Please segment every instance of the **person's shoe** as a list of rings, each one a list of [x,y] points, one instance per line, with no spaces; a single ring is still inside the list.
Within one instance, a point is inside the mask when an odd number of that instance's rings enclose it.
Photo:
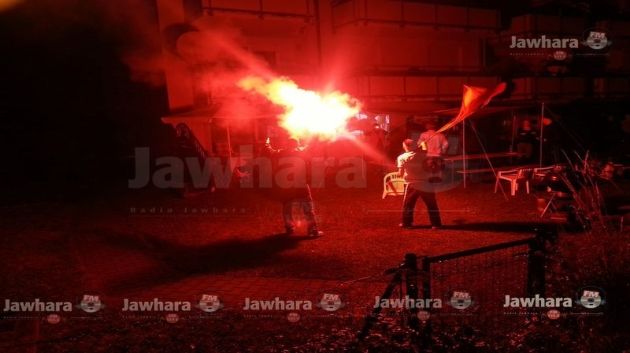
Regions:
[[[323,236],[324,233],[323,232],[316,229],[315,229],[308,231],[308,236],[312,238],[319,237]]]
[[[401,223],[399,225],[400,228],[405,229],[412,229],[413,226],[411,224],[407,224]]]

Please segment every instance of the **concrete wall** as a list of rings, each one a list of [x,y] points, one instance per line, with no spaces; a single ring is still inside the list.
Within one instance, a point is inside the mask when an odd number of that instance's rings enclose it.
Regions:
[[[301,85],[313,89],[332,87],[345,91],[366,101],[375,100],[405,101],[414,100],[452,101],[460,98],[463,84],[491,87],[499,78],[485,75],[485,43],[498,35],[500,20],[498,11],[494,10],[388,0],[352,0],[333,7],[329,0],[200,0],[205,19],[226,23],[238,30],[245,49],[268,60],[274,73],[291,77]],[[539,78],[526,77],[517,79],[513,99],[524,99],[561,95],[565,98],[580,97],[586,93],[587,82],[580,78]],[[513,19],[509,28],[501,33],[502,37],[520,33],[537,34],[582,34],[586,26],[584,20],[579,18],[536,15],[525,15]],[[196,104],[196,89],[188,67],[171,54],[165,52],[166,72],[170,105],[173,110]],[[627,23],[608,21],[597,25],[608,30],[614,35],[607,68],[612,72],[630,72],[630,28]],[[187,16],[182,9],[182,0],[158,0],[161,29],[171,24],[186,21]],[[626,87],[613,79],[602,78],[595,85],[596,95],[625,91]],[[319,14],[319,27],[316,19]]]
[[[194,107],[194,89],[193,78],[186,64],[179,59],[174,53],[164,50],[163,53],[163,64],[167,87],[169,107],[172,111],[188,109]],[[157,0],[158,15],[160,34],[168,27],[172,25],[185,22],[186,18],[182,0]]]

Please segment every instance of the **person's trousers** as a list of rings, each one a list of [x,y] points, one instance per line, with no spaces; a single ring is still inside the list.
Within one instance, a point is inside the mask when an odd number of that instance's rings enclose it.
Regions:
[[[314,211],[314,207],[312,199],[308,198],[302,199],[295,199],[285,200],[283,203],[283,218],[285,225],[285,229],[294,229],[295,225],[293,217],[293,205],[297,204],[304,214],[307,224],[308,229],[311,230],[317,229]]]
[[[407,185],[403,201],[403,205],[402,224],[405,226],[411,226],[413,223],[413,218],[415,206],[418,198],[422,199],[426,206],[428,211],[430,222],[432,226],[441,226],[441,219],[435,193],[432,191],[421,191],[410,185]]]
[[[517,144],[517,152],[521,153],[522,155],[521,159],[524,161],[528,162],[532,160],[534,156],[533,155],[533,149],[534,147],[532,143],[522,142],[521,142]]]

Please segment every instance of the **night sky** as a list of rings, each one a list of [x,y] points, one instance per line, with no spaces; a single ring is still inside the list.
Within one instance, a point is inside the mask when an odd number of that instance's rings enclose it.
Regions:
[[[59,187],[75,187],[109,179],[118,173],[121,165],[135,146],[153,145],[158,146],[170,135],[168,130],[158,119],[167,112],[165,87],[132,80],[132,75],[124,57],[129,47],[156,52],[156,47],[146,42],[138,43],[140,38],[125,30],[132,28],[128,23],[121,22],[119,28],[112,27],[112,14],[103,14],[103,8],[94,3],[86,5],[78,1],[32,1],[0,14],[0,42],[2,46],[0,72],[0,114],[3,118],[4,174],[14,191],[16,186],[22,184],[31,189],[41,184],[52,183]],[[143,18],[154,20],[154,37],[159,38],[155,14],[149,5],[142,12]]]

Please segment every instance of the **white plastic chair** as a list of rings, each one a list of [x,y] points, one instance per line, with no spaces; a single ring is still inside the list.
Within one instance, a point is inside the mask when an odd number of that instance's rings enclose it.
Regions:
[[[384,199],[388,196],[403,196],[405,192],[405,183],[404,179],[400,176],[398,172],[393,172],[385,175],[383,181],[383,193],[382,198]]]
[[[511,196],[515,196],[519,186],[519,182],[524,182],[526,187],[527,194],[531,193],[530,192],[529,180],[532,178],[533,173],[533,169],[529,168],[521,168],[517,169],[499,171],[496,179],[494,192],[496,193],[498,189],[500,181],[503,180],[510,182],[510,192]]]

